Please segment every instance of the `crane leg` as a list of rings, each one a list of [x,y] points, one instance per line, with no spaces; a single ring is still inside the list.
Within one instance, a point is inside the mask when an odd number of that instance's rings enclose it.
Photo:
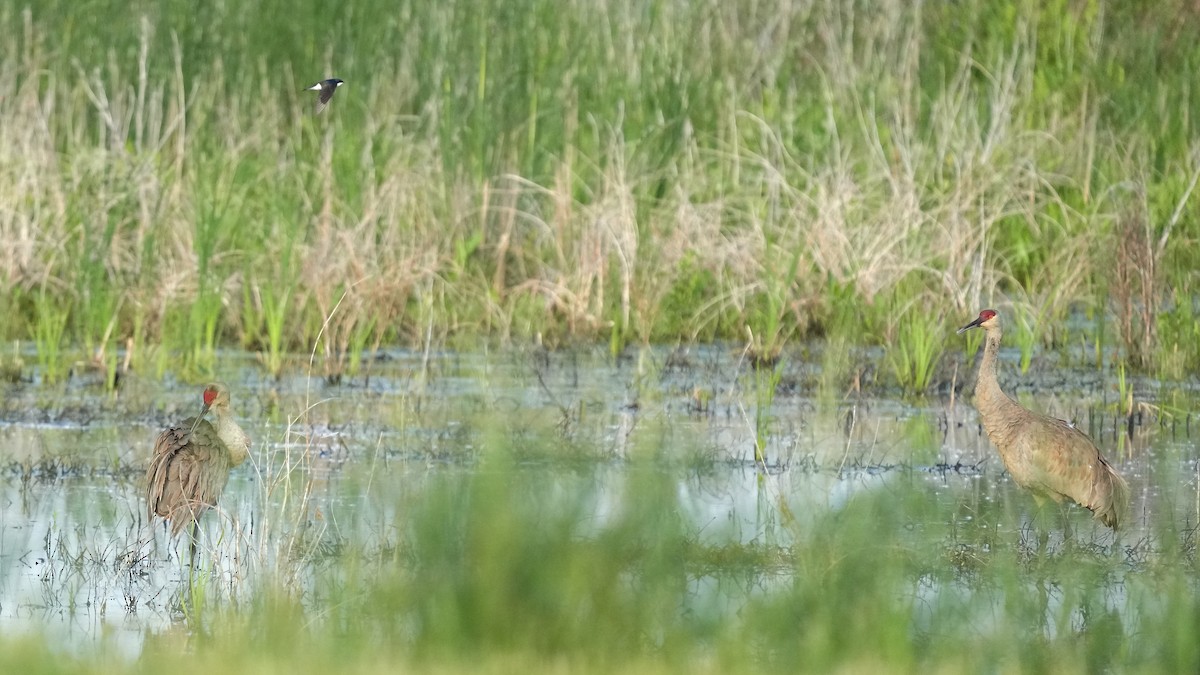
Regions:
[[[197,551],[198,542],[200,531],[198,520],[194,520],[191,534],[190,551],[190,565],[194,568]]]
[[[1068,554],[1073,551],[1074,541],[1074,533],[1070,521],[1069,507],[1065,504],[1059,504],[1058,507],[1060,523],[1063,533],[1063,552]]]

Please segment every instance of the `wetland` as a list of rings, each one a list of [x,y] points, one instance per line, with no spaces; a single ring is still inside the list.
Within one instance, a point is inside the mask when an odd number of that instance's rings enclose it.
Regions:
[[[1187,0],[882,2],[454,0],[240,1],[217,3],[42,0],[0,9],[0,272],[0,672],[42,673],[747,672],[1200,672],[1196,531],[1200,516],[1195,420],[1200,351],[1200,141],[1200,9]],[[1003,470],[969,402],[979,335],[952,333],[986,306],[1005,315],[1002,386],[1029,408],[1067,419],[1088,432],[1132,487],[1128,525],[1115,535],[1079,508],[1039,507]],[[201,386],[224,380],[254,445],[204,524],[197,566],[145,513],[143,477],[156,432],[198,412]],[[328,76],[344,80],[333,106],[315,115],[307,86]]]
[[[189,571],[185,544],[144,518],[144,472],[156,430],[198,411],[200,386],[175,381],[145,382],[130,373],[115,390],[78,376],[59,386],[23,381],[5,385],[0,425],[4,462],[0,476],[0,631],[48,641],[53,652],[115,665],[139,663],[166,643],[232,639],[230,624],[259,637],[270,629],[368,645],[379,639],[408,663],[452,664],[474,652],[603,668],[610,664],[717,668],[724,662],[782,666],[795,657],[819,668],[859,657],[909,667],[926,660],[964,665],[1054,665],[1064,644],[1094,659],[1153,657],[1146,631],[1195,605],[1195,535],[1200,494],[1190,416],[1153,408],[1123,416],[1090,370],[1077,376],[1049,367],[1005,379],[1025,405],[1063,416],[1090,430],[1132,486],[1131,525],[1116,536],[1079,507],[1040,507],[1007,477],[958,381],[944,381],[945,395],[916,399],[819,392],[820,370],[791,351],[769,370],[779,385],[766,397],[758,381],[765,375],[735,346],[629,349],[615,358],[606,350],[382,351],[368,362],[369,373],[332,384],[318,376],[267,377],[255,355],[224,351],[219,356],[239,420],[254,440],[250,461],[233,472],[219,508],[205,517],[199,564]],[[1016,656],[995,651],[1014,636],[1045,648]],[[1019,352],[1005,351],[1010,372],[1018,370]],[[1144,401],[1156,383],[1135,382]],[[869,630],[865,644],[844,633]],[[946,372],[970,372],[970,359]]]

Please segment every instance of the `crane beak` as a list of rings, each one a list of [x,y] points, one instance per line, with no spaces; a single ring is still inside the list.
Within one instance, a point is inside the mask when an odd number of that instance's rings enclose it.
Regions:
[[[956,334],[961,334],[969,329],[979,326],[982,322],[981,318],[976,318],[975,320],[968,324],[957,330]]]

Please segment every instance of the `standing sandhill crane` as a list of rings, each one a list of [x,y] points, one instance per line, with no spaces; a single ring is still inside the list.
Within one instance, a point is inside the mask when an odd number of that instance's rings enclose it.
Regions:
[[[1091,510],[1098,521],[1117,530],[1128,504],[1128,485],[1101,454],[1090,438],[1071,423],[1027,410],[1002,391],[997,380],[996,365],[1002,334],[1000,318],[996,310],[984,309],[975,320],[958,330],[958,334],[975,327],[982,327],[987,334],[975,389],[976,405],[989,440],[996,446],[1006,468],[1018,484],[1032,491],[1039,502],[1047,496],[1057,502],[1067,498]]]
[[[230,396],[225,384],[216,383],[207,385],[203,393],[203,407],[200,416],[186,418],[181,424],[162,430],[155,443],[154,454],[147,472],[147,513],[151,520],[157,515],[171,521],[172,536],[176,535],[189,523],[193,524],[191,554],[194,561],[199,533],[199,518],[208,509],[215,506],[226,484],[230,469],[242,463],[247,458],[250,441],[242,429],[233,418],[230,408]],[[211,409],[215,415],[215,426],[203,417]]]

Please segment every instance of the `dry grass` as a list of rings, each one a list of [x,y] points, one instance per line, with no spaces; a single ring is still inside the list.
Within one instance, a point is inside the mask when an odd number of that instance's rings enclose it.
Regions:
[[[960,45],[935,41],[942,27],[903,3],[886,3],[871,17],[835,1],[810,7],[748,8],[734,21],[716,8],[672,8],[674,27],[655,24],[647,52],[617,38],[641,19],[614,7],[564,9],[564,31],[593,23],[609,30],[580,34],[583,65],[558,72],[562,80],[496,80],[509,62],[430,62],[416,33],[401,59],[389,55],[377,80],[350,83],[333,114],[311,117],[292,63],[236,60],[196,64],[166,27],[141,18],[137,44],[62,69],[51,29],[28,12],[0,16],[23,40],[0,53],[11,78],[0,93],[0,242],[0,296],[19,318],[0,337],[29,340],[39,320],[28,298],[43,293],[71,312],[66,341],[102,353],[132,339],[137,355],[156,343],[199,355],[224,342],[267,349],[263,314],[279,311],[272,350],[307,351],[320,333],[325,376],[337,379],[369,345],[467,336],[593,340],[742,338],[748,330],[773,343],[830,330],[838,302],[854,301],[876,327],[865,342],[893,340],[898,307],[935,306],[956,313],[1007,303],[1045,323],[1059,321],[1077,304],[1107,293],[1107,244],[1150,246],[1148,261],[1177,260],[1192,189],[1123,156],[1096,82],[1081,79],[1054,96],[1044,91],[1058,71],[1034,68],[1062,48],[1086,49],[1097,64],[1124,54],[1103,42],[1104,17],[1067,12],[1077,34],[1032,20],[1008,24],[1006,38],[966,33]],[[1155,351],[1153,328],[1164,288],[1188,279],[1175,265],[1149,273],[1142,257],[1128,257],[1115,290],[1125,345]],[[560,65],[522,51],[534,73]],[[453,14],[421,16],[436,31]],[[441,89],[427,90],[431,74],[441,73]],[[184,309],[207,298],[203,312]]]

